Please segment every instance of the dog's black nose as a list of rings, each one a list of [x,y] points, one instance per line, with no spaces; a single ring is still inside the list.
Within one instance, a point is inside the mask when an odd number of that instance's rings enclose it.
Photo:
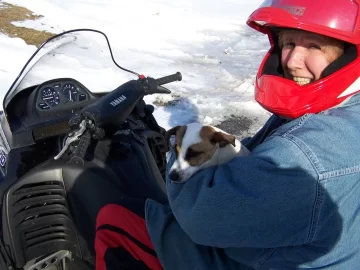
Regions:
[[[177,170],[172,170],[170,174],[169,175],[170,180],[174,181],[178,181],[180,177],[179,171]]]

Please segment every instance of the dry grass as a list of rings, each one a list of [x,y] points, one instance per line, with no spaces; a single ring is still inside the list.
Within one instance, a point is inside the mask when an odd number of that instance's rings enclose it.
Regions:
[[[23,27],[17,27],[10,22],[29,20],[35,20],[40,18],[43,16],[34,15],[33,12],[25,8],[9,4],[0,0],[0,32],[11,37],[18,37],[24,40],[27,44],[32,45],[39,47],[43,42],[55,34]]]

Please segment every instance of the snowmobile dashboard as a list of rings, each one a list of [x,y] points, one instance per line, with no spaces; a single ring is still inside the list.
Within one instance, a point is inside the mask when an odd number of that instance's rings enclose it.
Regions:
[[[29,115],[35,113],[40,116],[45,116],[52,115],[63,112],[77,111],[85,106],[90,103],[88,101],[95,98],[90,91],[77,81],[73,79],[69,78],[62,78],[45,82],[37,87],[35,91],[30,95],[28,102],[28,109]]]
[[[7,122],[2,124],[3,130],[9,130],[5,132],[9,141],[15,141],[11,144],[21,145],[42,139],[59,135],[66,134],[70,131],[68,122],[71,117],[79,113],[86,106],[95,102],[106,93],[93,93],[78,81],[71,78],[60,78],[44,82],[42,84],[29,87],[19,92],[7,106]],[[8,129],[4,127],[8,125]]]
[[[30,93],[27,103],[27,111],[26,116],[23,120],[23,125],[33,130],[33,135],[35,140],[62,134],[69,132],[68,122],[71,117],[79,113],[83,108],[99,99],[82,84],[77,80],[70,78],[60,78],[44,82],[38,86]]]

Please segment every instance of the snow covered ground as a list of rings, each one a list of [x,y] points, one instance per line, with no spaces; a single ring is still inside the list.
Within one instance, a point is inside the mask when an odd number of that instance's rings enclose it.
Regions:
[[[241,137],[255,132],[270,115],[253,100],[253,85],[256,72],[261,60],[269,47],[267,38],[251,29],[245,23],[249,14],[261,4],[261,1],[231,0],[216,1],[212,0],[182,0],[175,3],[164,0],[140,0],[126,1],[100,0],[7,0],[8,3],[25,7],[43,17],[35,21],[14,22],[13,25],[56,33],[75,28],[93,28],[105,32],[108,36],[113,48],[116,60],[124,67],[155,78],[181,71],[183,77],[182,81],[167,85],[172,91],[172,95],[162,95],[146,97],[146,101],[156,104],[155,116],[164,128],[195,121],[218,125],[234,132]],[[8,37],[0,33],[0,102],[13,81],[26,61],[37,48],[32,45],[28,45],[21,39]],[[119,85],[125,80],[119,79]]]

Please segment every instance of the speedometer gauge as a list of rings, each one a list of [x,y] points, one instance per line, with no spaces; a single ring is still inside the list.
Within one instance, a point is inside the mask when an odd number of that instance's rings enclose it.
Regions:
[[[51,107],[53,107],[57,106],[60,102],[60,97],[57,91],[52,87],[46,87],[42,90],[41,95],[41,97],[43,101]]]
[[[70,83],[65,83],[62,89],[63,93],[67,100],[67,101],[72,102],[77,101],[77,99],[78,93],[77,88],[74,84]]]

